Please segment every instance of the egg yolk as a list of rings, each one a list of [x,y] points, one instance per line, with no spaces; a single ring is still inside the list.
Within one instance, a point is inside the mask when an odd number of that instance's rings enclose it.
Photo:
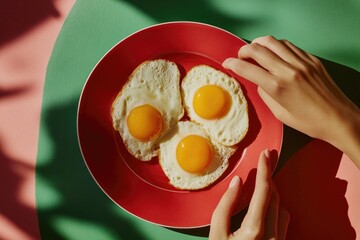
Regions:
[[[127,118],[127,123],[130,134],[134,137],[141,141],[148,141],[158,136],[162,128],[163,123],[162,120],[162,116],[160,112],[155,108],[150,105],[146,104],[141,106],[136,107],[131,110]]]
[[[207,85],[198,89],[195,94],[193,101],[193,106],[196,113],[198,115],[202,118],[210,120],[213,119],[218,119],[226,115],[230,109],[231,101],[230,97],[227,91],[220,87],[216,85]]]
[[[197,135],[189,135],[180,141],[177,147],[176,154],[177,160],[181,168],[186,171],[192,173],[199,173],[209,165],[212,160],[213,156],[213,150],[212,146],[209,141],[205,138]]]

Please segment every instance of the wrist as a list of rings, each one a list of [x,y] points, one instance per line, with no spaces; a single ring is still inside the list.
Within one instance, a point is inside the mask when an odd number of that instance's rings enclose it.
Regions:
[[[337,123],[338,128],[334,128],[335,132],[332,137],[328,142],[330,143],[346,154],[360,169],[360,109],[352,103],[351,105],[345,108],[341,109],[341,113],[338,118]]]

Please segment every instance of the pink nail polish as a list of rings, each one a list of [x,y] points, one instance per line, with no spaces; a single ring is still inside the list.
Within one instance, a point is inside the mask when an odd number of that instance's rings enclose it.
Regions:
[[[239,176],[235,175],[237,176],[234,176],[229,185],[229,188],[231,188],[238,184],[240,181],[240,180]]]
[[[265,149],[264,152],[266,158],[269,159],[270,157],[270,153],[269,149]]]

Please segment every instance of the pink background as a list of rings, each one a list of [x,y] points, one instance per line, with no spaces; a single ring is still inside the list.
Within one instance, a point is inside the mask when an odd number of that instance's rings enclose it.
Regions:
[[[6,1],[1,3],[0,14],[0,130],[0,239],[15,239],[19,240],[32,239],[40,239],[35,206],[35,167],[42,96],[46,69],[56,38],[67,15],[76,0],[56,0],[50,1],[38,0],[34,1],[20,0],[18,1]]]

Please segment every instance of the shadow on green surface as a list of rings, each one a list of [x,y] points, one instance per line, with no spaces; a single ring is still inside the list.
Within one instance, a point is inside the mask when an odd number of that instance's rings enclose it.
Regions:
[[[53,155],[45,165],[37,165],[37,174],[38,178],[45,179],[47,184],[51,187],[58,199],[53,206],[47,208],[46,206],[37,209],[39,219],[41,235],[43,239],[68,239],[67,234],[84,237],[88,233],[87,239],[134,239],[143,240],[148,239],[141,234],[129,221],[124,219],[119,215],[119,211],[114,210],[117,206],[103,193],[92,178],[87,169],[79,149],[76,126],[77,102],[71,102],[70,104],[50,109],[43,118],[54,145]],[[44,191],[40,193],[38,189],[37,196],[39,202],[45,196],[38,196],[49,192]],[[69,230],[65,230],[64,225]],[[66,231],[71,231],[70,234]]]
[[[250,25],[257,23],[258,20],[253,18],[241,17],[239,14],[235,19],[235,17],[224,14],[215,7],[207,0],[195,0],[197,1],[190,0],[176,1],[156,0],[152,1],[134,0],[124,0],[124,1],[137,8],[141,10],[148,15],[154,19],[158,22],[179,21],[192,21],[201,22],[217,26],[234,33],[235,28],[242,24]]]

